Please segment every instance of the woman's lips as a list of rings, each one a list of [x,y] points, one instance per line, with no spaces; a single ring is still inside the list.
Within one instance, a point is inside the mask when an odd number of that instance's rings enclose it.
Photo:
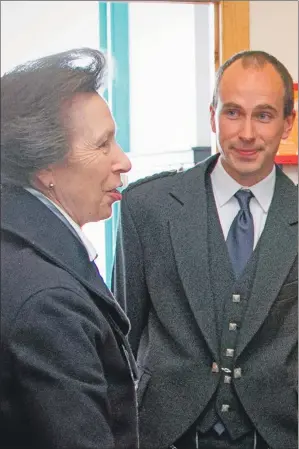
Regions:
[[[108,192],[108,193],[114,200],[115,201],[120,201],[122,198],[122,194],[116,189],[114,189]]]

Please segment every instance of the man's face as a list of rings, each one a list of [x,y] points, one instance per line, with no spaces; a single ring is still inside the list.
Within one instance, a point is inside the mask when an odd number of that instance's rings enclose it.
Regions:
[[[284,105],[284,85],[279,75],[271,64],[267,64],[262,68],[255,67],[243,68],[240,59],[226,69],[219,86],[217,106],[210,108],[211,116],[211,126],[214,133],[216,133],[217,143],[220,152],[223,165],[227,172],[238,182],[243,185],[248,186],[255,184],[264,178],[271,172],[281,139],[287,138],[292,128],[295,114],[285,118],[283,113]]]
[[[78,94],[69,107],[64,109],[67,116],[66,121],[69,133],[70,151],[64,162],[52,165],[51,174],[54,186],[52,194],[55,201],[81,226],[88,222],[94,222],[109,218],[112,212],[112,204],[121,198],[121,194],[115,190],[122,185],[121,174],[127,172],[131,169],[130,161],[115,140],[115,124],[106,102],[98,94]]]

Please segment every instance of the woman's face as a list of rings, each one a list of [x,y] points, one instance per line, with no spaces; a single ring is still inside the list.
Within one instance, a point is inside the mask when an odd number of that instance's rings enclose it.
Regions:
[[[109,218],[112,212],[112,204],[122,198],[117,189],[122,185],[121,174],[127,172],[131,169],[131,164],[128,158],[117,143],[115,139],[115,124],[108,107],[102,97],[95,93],[87,94],[77,94],[77,96],[66,109],[67,113],[66,121],[69,134],[70,152],[64,161],[53,165],[47,172],[47,181],[42,182],[48,186],[51,182],[53,186],[49,191],[49,198],[58,204],[81,226],[87,223]]]

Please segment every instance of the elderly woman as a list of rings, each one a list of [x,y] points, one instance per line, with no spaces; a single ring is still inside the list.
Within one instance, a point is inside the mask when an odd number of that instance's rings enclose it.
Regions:
[[[101,52],[88,49],[79,49],[47,57],[19,66],[1,78],[1,232],[1,370],[0,447],[18,449],[135,449],[137,445],[137,425],[134,381],[136,370],[126,336],[129,329],[129,322],[105,285],[94,264],[95,250],[80,229],[85,223],[109,218],[115,201],[120,200],[121,174],[130,170],[130,162],[115,140],[115,124],[106,102],[98,93],[103,81],[105,59]]]

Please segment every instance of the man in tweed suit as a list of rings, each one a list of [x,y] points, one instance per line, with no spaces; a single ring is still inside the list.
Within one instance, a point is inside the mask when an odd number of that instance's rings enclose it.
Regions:
[[[130,185],[123,195],[114,274],[114,293],[131,320],[130,341],[139,366],[138,398],[139,402],[140,444],[143,449],[177,448],[182,449],[296,449],[297,442],[297,188],[275,164],[274,160],[281,140],[290,135],[295,115],[294,110],[293,81],[286,68],[274,56],[258,51],[247,51],[235,55],[222,66],[217,74],[213,101],[210,109],[212,130],[216,133],[219,154],[184,172],[163,173]]]

